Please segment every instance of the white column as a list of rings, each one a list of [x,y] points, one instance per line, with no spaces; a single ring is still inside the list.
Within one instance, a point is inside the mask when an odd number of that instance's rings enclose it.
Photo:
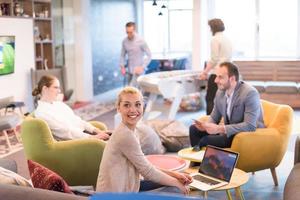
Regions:
[[[214,0],[194,0],[193,3],[193,40],[192,61],[192,69],[203,69],[204,65],[204,62],[208,59],[210,55],[209,49],[210,37],[210,33],[211,35],[208,25],[208,19],[212,18],[214,11]]]
[[[298,15],[297,20],[297,33],[298,31],[297,38],[297,59],[300,59],[300,33],[299,35],[300,31],[300,18],[299,20],[300,14],[300,0],[298,0],[297,3],[298,7],[297,5],[297,12],[298,10],[297,15]]]
[[[74,89],[75,99],[82,101],[87,101],[93,99],[93,89],[92,66],[92,58],[91,41],[89,29],[89,17],[90,1],[82,0],[78,0],[74,1],[70,0],[64,0],[64,19],[65,45],[65,50],[67,73],[67,79],[69,88]]]
[[[138,31],[139,35],[144,35],[144,24],[143,15],[144,5],[144,1],[136,0],[135,1],[136,17],[137,29],[137,33]]]
[[[193,3],[193,19],[192,23],[193,27],[192,36],[192,45],[193,43],[192,50],[192,69],[200,69],[201,65],[200,52],[201,54],[200,45],[201,45],[200,40],[200,33],[201,25],[200,16],[201,0],[194,0]]]

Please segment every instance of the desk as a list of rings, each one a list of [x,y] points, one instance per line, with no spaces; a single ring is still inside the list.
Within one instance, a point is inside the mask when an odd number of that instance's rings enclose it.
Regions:
[[[230,182],[226,185],[212,190],[210,191],[218,191],[225,190],[227,195],[228,200],[232,200],[232,195],[231,197],[230,189],[235,189],[237,195],[243,200],[245,199],[241,189],[241,186],[248,182],[249,178],[248,174],[245,172],[239,169],[235,168],[232,175]],[[187,169],[184,171],[187,173],[194,173],[198,172],[199,167],[191,167]],[[209,192],[204,192],[204,197],[207,197],[207,193]]]
[[[175,70],[171,71],[157,72],[139,76],[137,80],[138,84],[140,88],[143,92],[149,92],[150,94],[145,111],[144,119],[147,119],[152,108],[154,103],[159,95],[161,95],[165,98],[174,98],[170,107],[169,108],[168,119],[175,119],[176,114],[179,108],[183,96],[192,93],[199,92],[201,86],[206,85],[206,81],[200,80],[198,78],[201,71],[199,70]]]

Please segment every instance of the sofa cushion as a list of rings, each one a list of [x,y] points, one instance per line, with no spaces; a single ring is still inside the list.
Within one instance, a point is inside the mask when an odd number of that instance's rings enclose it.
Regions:
[[[59,175],[45,167],[33,161],[29,160],[28,161],[28,165],[31,178],[33,184],[35,188],[39,188],[44,189],[56,191],[68,193],[72,193],[67,183]]]
[[[246,81],[246,82],[256,88],[259,93],[261,93],[265,91],[265,82],[263,81]]]
[[[265,92],[268,93],[282,93],[291,94],[298,93],[297,83],[295,82],[287,82],[271,81],[267,81],[266,83]]]
[[[22,186],[27,186],[32,187],[31,183],[23,177],[19,175],[14,172],[9,170],[2,167],[0,167],[0,183],[3,184],[10,184]]]
[[[289,175],[284,188],[284,200],[299,200],[300,198],[300,178],[300,163],[294,166],[290,174]]]
[[[176,152],[183,148],[190,146],[189,135],[189,131],[187,127],[182,123],[178,121],[172,120],[150,120],[146,122],[158,133],[161,140],[163,144],[169,152]]]
[[[139,122],[137,125],[136,130],[138,133],[141,146],[142,150],[145,155],[154,154],[161,154],[165,153],[166,150],[161,141],[158,135],[153,129],[150,125],[148,125],[143,122]]]

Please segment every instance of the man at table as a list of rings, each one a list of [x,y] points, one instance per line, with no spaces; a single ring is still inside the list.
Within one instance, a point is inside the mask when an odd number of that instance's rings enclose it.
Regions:
[[[146,67],[147,67],[151,60],[151,53],[149,48],[147,44],[136,32],[136,26],[134,22],[128,22],[126,25],[126,29],[127,37],[123,40],[120,60],[120,64],[121,72],[123,76],[127,76],[127,83],[131,86],[137,86],[137,81],[136,81],[138,76],[144,73]],[[126,62],[126,54],[127,56],[127,64],[125,64]],[[127,68],[127,73],[126,70],[126,66]],[[145,59],[144,55],[146,55]]]
[[[214,145],[223,148],[230,147],[234,136],[240,132],[247,131],[254,131],[258,128],[263,128],[264,126],[259,94],[255,88],[244,82],[239,80],[239,72],[237,66],[230,62],[222,62],[216,70],[216,77],[215,82],[218,86],[218,92],[217,90],[214,106],[212,112],[207,122],[197,120],[194,124],[190,126],[190,131],[189,133],[191,144],[194,148],[194,150],[198,150],[207,145]],[[223,116],[224,124],[219,124]]]

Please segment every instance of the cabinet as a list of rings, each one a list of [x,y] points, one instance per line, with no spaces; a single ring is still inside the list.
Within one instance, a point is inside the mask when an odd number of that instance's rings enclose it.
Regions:
[[[49,69],[54,67],[54,55],[52,25],[51,0],[0,0],[0,17],[21,17],[32,18],[34,22],[34,27],[33,27],[35,43],[35,69]]]

